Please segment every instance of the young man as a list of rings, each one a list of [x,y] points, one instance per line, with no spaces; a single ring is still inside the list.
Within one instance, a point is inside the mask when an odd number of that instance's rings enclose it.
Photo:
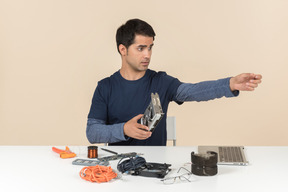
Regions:
[[[226,97],[234,97],[238,95],[240,91],[253,91],[261,81],[261,75],[257,75],[250,73],[244,73],[234,77],[222,79],[215,81],[207,81],[194,84],[180,82],[177,78],[172,77],[163,72],[158,72],[148,69],[152,53],[152,49],[155,35],[153,28],[147,23],[138,19],[133,19],[128,21],[123,25],[118,28],[116,36],[117,46],[118,51],[121,55],[122,63],[121,69],[109,77],[99,81],[93,97],[88,119],[86,133],[88,139],[90,143],[109,143],[109,145],[160,145],[165,146],[167,141],[166,122],[168,105],[172,101],[181,104],[186,101],[205,101],[217,98]],[[151,133],[146,126],[139,124],[142,115],[151,101],[151,93],[159,93],[162,108],[165,115],[153,132]]]

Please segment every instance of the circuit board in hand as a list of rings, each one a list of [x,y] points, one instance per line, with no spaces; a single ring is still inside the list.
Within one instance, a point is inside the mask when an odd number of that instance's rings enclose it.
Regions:
[[[160,99],[158,93],[153,94],[152,92],[151,95],[151,101],[149,105],[146,109],[142,118],[141,119],[141,123],[142,125],[146,125],[149,129],[149,131],[153,132],[156,127],[164,115],[161,105]]]

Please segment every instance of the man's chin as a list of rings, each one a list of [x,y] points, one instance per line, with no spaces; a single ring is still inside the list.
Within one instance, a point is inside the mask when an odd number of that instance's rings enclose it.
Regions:
[[[148,69],[148,65],[146,66],[141,66],[139,70],[140,71],[146,71]]]

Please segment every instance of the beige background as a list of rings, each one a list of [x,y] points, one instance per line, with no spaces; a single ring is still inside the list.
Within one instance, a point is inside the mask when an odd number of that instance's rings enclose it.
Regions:
[[[133,18],[143,19],[153,26],[157,34],[150,69],[163,70],[185,82],[197,82],[231,76],[244,72],[254,72],[263,74],[263,84],[254,92],[242,92],[238,98],[186,103],[180,106],[172,102],[167,115],[175,115],[177,119],[177,133],[178,145],[221,144],[262,145],[288,145],[287,137],[288,89],[286,76],[288,59],[288,0],[244,0],[166,1],[149,0],[138,2],[134,0],[107,0],[103,1],[81,0],[0,0],[0,145],[89,145],[85,133],[87,116],[90,106],[93,93],[98,81],[119,69],[121,61],[116,49],[115,36],[116,29],[127,20]]]

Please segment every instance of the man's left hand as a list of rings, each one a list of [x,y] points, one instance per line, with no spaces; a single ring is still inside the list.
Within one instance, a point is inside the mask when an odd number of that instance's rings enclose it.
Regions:
[[[247,73],[243,73],[241,74],[231,78],[230,81],[230,87],[231,91],[239,90],[240,91],[252,91],[259,86],[257,85],[261,83],[262,76],[259,74]]]

